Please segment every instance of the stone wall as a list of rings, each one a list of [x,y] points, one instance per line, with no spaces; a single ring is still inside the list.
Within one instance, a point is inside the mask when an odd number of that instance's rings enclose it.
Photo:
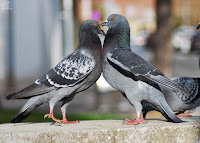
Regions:
[[[170,123],[163,120],[150,120],[145,124],[140,124],[136,126],[132,125],[123,125],[121,120],[110,120],[88,121],[82,121],[78,124],[61,124],[41,123],[30,123],[8,124],[0,124],[0,143],[21,143],[25,142],[44,143],[78,143],[84,142],[91,143],[115,143],[146,142],[150,142],[171,143],[180,142],[195,143],[200,142],[200,117],[192,117],[190,118],[184,118],[183,120],[188,122],[180,123]]]

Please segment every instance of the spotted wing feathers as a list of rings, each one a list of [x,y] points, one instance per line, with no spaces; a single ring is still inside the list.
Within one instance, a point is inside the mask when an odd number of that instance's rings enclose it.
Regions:
[[[35,82],[35,83],[40,84],[46,81],[48,81],[50,85],[57,87],[67,87],[72,86],[84,79],[93,69],[95,65],[95,62],[93,58],[89,52],[82,50],[78,50],[65,58],[46,74]]]
[[[181,99],[184,103],[195,103],[195,102],[200,100],[200,78],[183,77],[174,77],[176,78],[172,78],[171,80],[178,85],[183,88],[190,93],[190,96],[186,94],[183,94],[177,91],[173,91],[176,92],[176,96]]]

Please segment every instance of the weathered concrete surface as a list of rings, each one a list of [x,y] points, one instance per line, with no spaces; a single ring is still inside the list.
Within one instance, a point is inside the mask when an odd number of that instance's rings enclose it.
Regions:
[[[127,142],[125,143],[136,142],[150,142],[173,143],[184,143],[196,143],[200,142],[200,117],[183,118],[183,120],[189,122],[179,123],[169,123],[165,121],[161,120],[148,120],[148,124],[141,124],[136,126],[130,125],[122,125],[122,120],[111,120],[89,121],[82,121],[78,124],[56,125],[51,125],[51,123],[30,123],[8,124],[0,124],[0,143],[21,143],[25,142],[43,143],[79,143],[83,142],[94,143],[120,143]]]

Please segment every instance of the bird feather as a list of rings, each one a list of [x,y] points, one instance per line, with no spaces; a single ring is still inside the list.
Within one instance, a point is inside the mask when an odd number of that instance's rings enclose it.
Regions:
[[[186,94],[189,94],[186,90],[176,84],[168,78],[164,76],[162,72],[161,72],[156,68],[139,56],[130,50],[131,49],[121,47],[117,47],[109,50],[108,54],[107,52],[107,57],[110,61],[119,66],[123,69],[130,72],[139,79],[140,77],[145,78],[156,83],[166,87],[180,91],[181,91]],[[124,56],[125,55],[127,56]]]

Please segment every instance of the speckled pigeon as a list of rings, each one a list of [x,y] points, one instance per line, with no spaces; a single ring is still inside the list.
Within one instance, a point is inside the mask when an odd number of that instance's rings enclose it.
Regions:
[[[192,110],[197,107],[200,106],[200,78],[184,77],[174,77],[176,78],[171,78],[172,81],[180,86],[186,90],[190,93],[190,96],[187,95],[182,93],[182,92],[174,90],[168,91],[161,87],[164,93],[165,98],[171,109],[175,112],[176,112],[177,116],[181,117],[185,117],[190,116],[190,112],[183,113],[187,110]],[[150,111],[154,110],[158,110],[146,101],[143,101],[142,104],[143,108],[142,113],[143,111],[143,117],[146,118],[146,114]],[[197,27],[197,31],[200,27],[200,23]],[[199,67],[200,65],[200,57],[199,59]]]
[[[183,88],[190,93],[190,96],[187,95],[179,91],[175,90],[167,90],[163,87],[161,87],[161,89],[163,93],[168,104],[172,110],[172,111],[176,112],[177,116],[182,117],[184,117],[191,116],[189,112],[183,113],[185,112],[187,110],[192,110],[199,106],[200,106],[200,78],[184,77],[175,77],[170,79],[178,85]],[[150,104],[146,101],[143,101],[142,104],[143,108],[142,113],[143,111],[143,117],[145,118],[147,113],[150,111],[154,110],[158,110],[155,108]]]
[[[169,121],[178,123],[183,121],[176,117],[175,115],[168,105],[160,88],[160,84],[161,85],[170,90],[174,89],[175,90],[183,92],[188,94],[186,91],[174,83],[169,79],[162,74],[159,70],[143,59],[139,56],[132,52],[130,48],[130,29],[129,24],[126,18],[118,14],[111,14],[105,22],[101,23],[102,26],[108,26],[108,30],[104,41],[103,50],[103,76],[111,86],[118,90],[122,92],[122,93],[135,108],[137,116],[136,120],[125,119],[124,124],[134,124],[145,123],[146,121],[140,117],[141,115],[142,107],[141,102],[145,100],[149,102],[157,108],[165,117]]]
[[[69,122],[66,117],[66,109],[75,95],[77,93],[87,89],[98,79],[102,71],[101,56],[102,58],[102,47],[101,42],[97,34],[103,34],[100,28],[100,24],[96,21],[92,20],[87,20],[81,24],[79,34],[79,45],[77,49],[71,54],[65,58],[60,62],[53,68],[48,72],[34,82],[34,83],[27,87],[16,93],[11,94],[6,97],[8,99],[29,99],[19,112],[10,122],[15,123],[23,121],[33,110],[41,105],[49,102],[50,109],[50,113],[45,115],[45,117],[48,117],[59,123],[64,122],[62,123],[68,124],[72,123],[76,123],[79,121],[73,121]],[[61,110],[62,111],[63,119],[61,120],[56,119],[53,114],[53,110],[54,106],[58,101],[62,101]]]

